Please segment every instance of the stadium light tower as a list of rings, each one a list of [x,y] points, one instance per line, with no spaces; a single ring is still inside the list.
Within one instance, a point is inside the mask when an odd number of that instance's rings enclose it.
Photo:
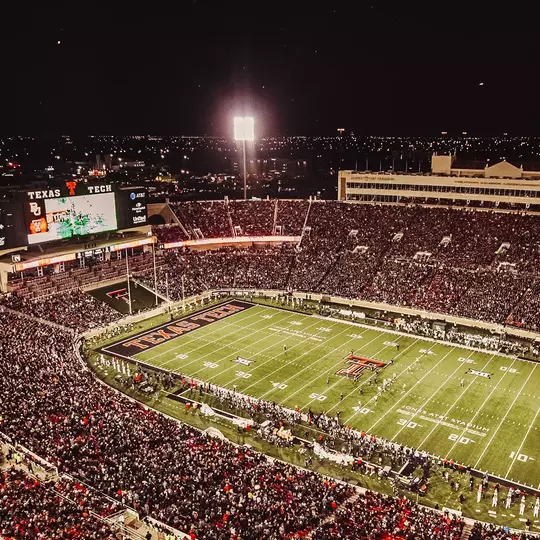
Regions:
[[[254,128],[254,118],[246,116],[242,117],[236,116],[238,117],[234,117],[234,139],[238,142],[242,142],[243,164],[244,197],[244,199],[247,199],[247,174],[246,151],[246,141],[255,141]]]

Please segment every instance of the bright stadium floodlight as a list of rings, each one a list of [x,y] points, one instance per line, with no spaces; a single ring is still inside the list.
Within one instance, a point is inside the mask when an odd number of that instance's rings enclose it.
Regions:
[[[243,169],[244,191],[244,199],[247,199],[247,175],[246,152],[246,141],[255,141],[254,128],[254,117],[234,117],[234,137],[235,141],[242,142],[243,158]]]

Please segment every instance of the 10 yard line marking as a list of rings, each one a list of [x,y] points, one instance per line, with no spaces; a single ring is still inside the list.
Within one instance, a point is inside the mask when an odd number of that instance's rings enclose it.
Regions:
[[[375,373],[367,380],[363,382],[357,387],[355,387],[348,395],[344,396],[343,401],[344,401],[357,392],[360,388],[364,387],[366,383],[379,373]],[[404,353],[409,349],[418,343],[419,339],[415,339],[414,341],[394,357],[393,360],[394,360]],[[325,390],[322,395],[323,395],[329,390],[330,390],[339,383],[343,382],[343,378],[339,380],[330,387]],[[338,406],[340,402],[338,402],[326,411],[326,416],[331,411]],[[403,370],[396,377],[396,381],[408,368],[408,367]],[[364,405],[365,406],[370,403],[373,397]],[[314,400],[311,400],[307,405],[311,404]]]
[[[184,371],[184,369],[193,364],[198,362],[207,357],[215,354],[226,347],[222,347],[216,351],[212,351],[201,356],[199,356],[195,359],[187,363],[180,366],[176,369],[170,370],[171,372],[176,373],[180,371]],[[208,342],[188,351],[191,355],[192,352],[212,344],[220,341],[222,337]],[[250,347],[261,341],[273,337],[269,335],[267,335],[243,348],[237,350],[236,352],[243,350],[248,347]],[[227,347],[231,346],[235,343],[244,339],[244,334],[240,337],[232,341]],[[177,359],[174,358],[157,367],[163,368],[167,364]],[[206,368],[201,368],[188,376],[193,376],[200,371]],[[169,350],[166,352],[171,352],[183,346],[181,345]],[[246,326],[247,329],[260,321],[255,322],[251,325]],[[282,320],[284,321],[293,315],[289,315]],[[235,353],[232,353],[226,356],[232,356]]]
[[[227,328],[237,323],[233,322],[226,323],[227,319],[226,319],[197,329],[193,330],[192,332],[180,337],[181,338],[190,338],[187,343],[182,340],[181,344],[171,348],[168,348],[163,352],[153,355],[149,361],[153,361],[154,359],[169,353],[193,343],[201,339],[201,333],[197,334],[198,330],[202,330],[207,327],[210,331],[203,335],[208,336],[223,330],[223,327]],[[245,318],[241,318],[240,321],[246,321],[254,317],[260,316],[260,312],[249,315]],[[245,328],[250,328],[260,322],[260,319],[250,324]],[[174,358],[167,361],[163,364],[155,364],[162,367],[174,360]],[[210,344],[220,340],[221,338],[209,342]],[[223,325],[215,324],[219,322],[223,322]],[[198,350],[199,346],[192,351]],[[289,317],[286,315],[285,320]],[[238,313],[235,315],[239,315],[242,313]],[[234,318],[233,314],[230,318]],[[174,321],[170,324],[174,325]],[[168,343],[175,343],[172,341]],[[141,353],[145,354],[142,350]]]
[[[422,377],[412,386],[410,390],[403,395],[392,407],[384,412],[383,416],[378,420],[365,432],[369,432],[368,433],[386,417],[389,413],[393,411],[398,404],[405,399],[416,386],[421,382],[439,365],[457,348],[453,346],[448,353],[444,356]]]
[[[320,346],[321,345],[317,345],[303,353],[299,356],[292,359],[284,365],[280,367],[251,384],[243,390],[243,393],[250,388],[256,385],[262,381],[274,375],[279,371],[289,366],[292,361],[296,361]],[[351,330],[348,328],[344,328],[343,330],[325,342],[325,346],[329,341],[341,336],[345,332]],[[294,375],[295,376],[309,368],[311,368],[314,363],[316,363],[327,355],[324,356],[308,366],[304,368],[299,372]],[[258,399],[262,399],[269,393],[275,390],[275,388],[271,388],[271,389],[262,394]],[[288,377],[284,382],[284,383],[290,380],[293,377]],[[317,318],[314,324],[321,323]],[[340,324],[341,323],[337,322],[333,326]],[[377,339],[378,335],[373,339]],[[357,337],[352,339],[358,339]],[[335,350],[330,352],[334,352]]]
[[[274,357],[272,357],[257,366],[254,365],[252,369],[253,371],[269,362],[274,361],[280,356],[299,346],[304,345],[304,341],[300,341],[285,351],[285,350],[279,353]],[[292,359],[283,366],[264,377],[258,380],[242,390],[242,393],[256,384],[272,375],[277,371],[287,366],[291,362],[309,353],[312,349],[310,349],[301,355]],[[286,337],[273,343],[268,347],[252,355],[254,357],[273,347],[278,345],[284,341],[291,338],[291,336],[286,336]],[[220,376],[232,369],[239,369],[239,365],[233,365],[210,378],[207,382],[209,382],[218,376]],[[241,377],[236,377],[223,384],[222,386],[229,385]],[[328,339],[329,341],[339,336],[342,332],[341,332]],[[305,328],[308,329],[318,323],[316,322]],[[336,323],[328,328],[334,328],[339,323]],[[316,344],[313,349],[319,347],[321,344]],[[316,336],[324,331],[321,331],[317,334],[313,334]],[[274,335],[269,337],[275,337]],[[247,372],[251,374],[251,371]]]
[[[507,369],[503,374],[503,375],[497,383],[492,389],[480,407],[476,412],[472,418],[468,423],[472,423],[479,414],[491,397],[499,385],[505,377],[509,372]],[[469,428],[465,427],[462,431],[459,437],[454,443],[450,449],[445,455],[450,455],[456,446],[467,430]],[[511,368],[516,361],[515,358],[510,366]],[[493,357],[489,360],[491,361]]]
[[[477,468],[479,464],[485,453],[491,444],[493,440],[509,413],[512,408],[519,397],[523,389],[536,369],[537,364],[535,364],[533,369],[527,378],[525,382],[518,393],[517,393],[515,398],[502,419],[487,445],[485,447],[477,461],[474,466],[474,468]]]
[[[451,379],[451,378],[458,370],[463,368],[463,364],[458,361],[458,366],[444,381],[424,402],[419,409],[415,412],[411,418],[413,421],[424,408],[439,392]],[[397,432],[390,440],[394,441],[397,436],[403,431],[408,423],[402,426]],[[471,352],[472,353],[466,358],[468,359],[475,353]]]
[[[524,437],[518,450],[515,454],[506,474],[506,477],[508,477],[511,470],[519,454],[520,454],[526,440],[538,416],[540,412],[540,406],[537,410],[533,420],[530,425]]]

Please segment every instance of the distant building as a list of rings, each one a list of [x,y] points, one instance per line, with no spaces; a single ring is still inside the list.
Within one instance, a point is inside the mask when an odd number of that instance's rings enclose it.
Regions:
[[[456,167],[456,155],[432,155],[431,174],[414,174],[390,172],[379,172],[343,170],[338,173],[338,199],[351,201],[390,202],[403,202],[421,199],[427,202],[431,199],[448,199],[470,203],[471,201],[495,203],[540,204],[540,171],[526,171],[506,161],[502,161],[492,165],[486,164],[472,164],[468,168]]]
[[[269,158],[258,158],[256,159],[248,159],[247,164],[247,170],[249,175],[260,175],[273,173],[292,177],[308,173],[308,161],[301,159]],[[241,159],[232,159],[232,167],[234,173],[241,174],[243,165]]]

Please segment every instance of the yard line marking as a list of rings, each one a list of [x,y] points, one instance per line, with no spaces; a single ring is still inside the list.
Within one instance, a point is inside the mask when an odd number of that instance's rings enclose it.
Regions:
[[[265,329],[256,330],[254,336],[258,333],[265,333],[266,335],[262,338],[251,343],[244,347],[239,348],[235,348],[234,352],[220,357],[221,361],[230,357],[234,357],[239,351],[246,351],[252,348],[256,344],[264,340],[271,338],[275,338],[275,333],[269,332]],[[223,349],[230,348],[233,344],[245,339],[245,333],[241,333],[240,337],[225,345],[219,349],[212,351],[201,357],[198,357],[197,361],[210,355],[214,356],[219,354]],[[288,336],[278,341],[273,341],[270,345],[255,353],[249,353],[254,357],[260,355],[265,351],[281,343],[287,339],[291,338]],[[222,370],[209,378],[206,382],[208,382],[232,369],[239,369],[239,364],[235,364],[223,370]],[[205,369],[205,366],[193,372],[192,376],[194,376]],[[288,315],[282,322],[286,321],[289,317]],[[284,351],[276,356],[283,354]],[[291,313],[291,317],[295,315]],[[300,341],[298,345],[302,343]]]
[[[359,388],[364,387],[366,383],[372,379],[377,373],[376,373],[363,382],[343,398],[343,401],[358,392]],[[404,353],[409,349],[418,343],[419,339],[415,339],[413,342],[395,356],[393,359],[394,360]],[[333,387],[342,382],[347,378],[342,378],[335,383],[330,387],[322,393],[323,396],[326,391],[333,389]],[[328,413],[338,406],[340,402],[336,403],[324,413],[328,416]],[[397,375],[395,380],[397,380],[402,373],[409,367],[406,368]]]
[[[477,461],[474,466],[474,468],[477,468],[479,464],[485,453],[491,444],[494,438],[498,432],[504,421],[513,407],[515,403],[520,396],[521,392],[525,386],[536,369],[538,364],[535,364],[533,369],[522,386],[520,390],[516,395],[512,403],[506,412],[503,418],[494,432],[491,438],[488,443],[485,447]]]
[[[410,420],[414,420],[416,417],[432,399],[436,395],[437,395],[442,388],[447,384],[451,377],[447,377],[444,381],[430,397],[426,399],[426,400],[418,409],[413,415]],[[406,425],[403,425],[398,431],[390,440],[392,441],[405,429]],[[453,376],[459,369],[463,368],[463,365],[460,361],[458,367],[452,373]],[[474,354],[472,351],[467,358],[469,358]]]
[[[419,384],[437,367],[457,348],[453,346],[448,353],[444,356],[429,370],[412,386],[410,390],[403,395],[390,409],[386,410],[382,416],[367,430],[364,431],[369,432],[385,418],[388,414],[394,410],[396,406],[408,396],[415,387]]]
[[[296,356],[284,365],[273,371],[264,377],[257,380],[242,390],[242,393],[245,394],[247,390],[261,381],[271,376],[280,369],[292,364],[299,358],[307,354],[312,350],[320,346],[319,342],[310,349],[299,356]],[[285,351],[280,352],[276,356],[268,357],[268,360],[260,364],[253,366],[247,373],[255,372],[260,367],[267,364],[269,362],[274,361],[282,355],[290,351],[299,346],[304,345],[304,341],[300,341]],[[291,338],[291,336],[286,336],[286,337],[273,343],[272,345],[254,354],[253,356],[259,356],[266,350],[279,344],[286,340]],[[214,378],[221,375],[234,368],[238,368],[237,364],[236,366],[232,366],[222,371],[209,379],[208,382]],[[226,383],[222,383],[229,385],[239,379],[239,377],[235,377]],[[339,336],[342,332],[340,332],[327,340],[329,341]],[[305,328],[308,329],[318,323],[316,322]],[[333,328],[339,324],[335,323],[329,328]],[[313,334],[316,336],[319,334]]]
[[[506,474],[507,479],[508,477],[510,472],[519,454],[520,454],[526,440],[538,416],[540,412],[540,406],[537,410],[533,420],[529,426],[529,427],[524,437],[518,450],[515,454],[511,464],[510,465]]]
[[[187,367],[205,358],[216,354],[223,349],[231,346],[235,343],[246,338],[243,333],[239,338],[234,340],[230,343],[221,347],[218,351],[213,350],[210,352],[198,357],[174,370],[169,370],[175,373],[182,371]],[[207,341],[195,348],[187,351],[188,354],[212,344],[220,341],[222,337],[211,341]],[[236,350],[244,350],[272,336],[270,335],[265,335],[265,336],[243,348]],[[181,344],[180,346],[169,349],[165,352],[171,352],[183,346]],[[177,358],[172,358],[172,359],[157,367],[162,367],[176,359]],[[290,314],[283,319],[284,321],[293,316]],[[199,335],[198,341],[203,340]],[[249,325],[244,328],[249,328],[253,325]],[[258,330],[257,332],[263,332],[263,330]],[[197,373],[201,370],[198,370],[194,373]],[[255,325],[261,321],[257,321]]]
[[[338,380],[330,386],[325,389],[320,395],[323,396],[327,392],[332,389],[339,384],[343,382],[346,378],[340,376]],[[376,358],[380,353],[390,347],[386,345],[372,355],[369,355]],[[317,376],[305,385],[304,387],[312,384],[322,376]],[[310,406],[316,399],[311,399],[308,403],[303,406],[304,409]],[[320,374],[329,374],[329,372],[334,372],[334,366],[329,370],[325,372],[323,370]],[[368,380],[370,380],[379,374],[377,372],[371,375]],[[356,391],[368,381],[364,381],[360,386],[356,387],[354,391]],[[336,407],[342,401],[338,401],[332,408]],[[290,396],[285,398],[286,401]]]
[[[334,354],[340,350],[348,349],[345,346],[352,341],[358,338],[351,338],[343,343],[339,349],[332,350],[315,361],[314,363],[317,363],[332,354]],[[319,377],[317,377],[314,379],[309,381],[308,383],[287,396],[284,401],[280,402],[281,405],[285,400],[291,399],[295,395],[303,390]],[[377,339],[386,337],[381,333],[365,344],[358,350],[362,350],[368,345]],[[329,369],[325,373],[333,371],[337,366],[342,365],[344,359],[340,357],[340,361],[336,363]],[[286,379],[284,382],[286,382],[297,376],[311,366],[305,366],[302,370]],[[265,396],[276,389],[273,388],[263,394]],[[347,327],[344,331],[351,331]]]
[[[417,360],[408,365],[396,376],[396,380],[405,372],[409,373],[412,366],[416,364]],[[356,411],[344,422],[347,424],[360,412]],[[368,400],[363,406],[364,408],[371,403],[378,395],[378,393]],[[438,344],[433,342],[431,346],[428,350],[428,353],[434,347]],[[418,339],[415,342],[423,340]],[[415,387],[413,386],[409,392]],[[410,395],[414,397],[414,393]],[[432,370],[433,369],[437,366],[433,366]],[[391,409],[386,412],[390,412],[392,409]],[[423,354],[422,352],[422,356],[426,356]],[[407,393],[404,397],[410,393]]]
[[[283,369],[292,364],[295,365],[293,361],[289,361],[272,372],[261,378],[256,381],[247,387],[244,391],[264,380],[275,375],[279,371]],[[334,336],[326,340],[325,345],[332,340],[336,338],[341,336],[345,331],[349,331],[349,328],[344,328],[343,330]],[[315,364],[324,357],[322,357],[313,363],[308,366],[305,366],[300,372],[296,373],[293,377],[304,371],[307,369],[313,369],[313,365]],[[302,357],[309,353],[321,345],[317,345],[302,354],[293,360],[297,360]],[[258,399],[264,399],[262,398],[275,389],[273,388],[261,395]],[[292,377],[288,377],[290,378],[280,382],[285,382],[289,381]],[[378,334],[372,341],[380,337]],[[340,322],[335,322],[334,325],[337,326]],[[338,349],[335,349],[329,353],[330,354]],[[353,338],[347,342],[359,338]],[[319,324],[320,324],[320,319],[317,319]]]
[[[223,329],[224,325],[226,329],[236,323],[234,321],[228,322],[226,321],[235,317],[235,315],[239,315],[243,314],[240,312],[222,321],[218,321],[205,327],[195,330],[177,339],[182,339],[182,343],[179,345],[169,349],[168,348],[163,352],[154,355],[150,358],[152,360],[183,347],[186,346],[186,341],[181,338],[191,338],[187,343],[190,344],[198,340],[202,334],[199,332],[197,336],[197,330],[203,330],[208,327],[209,332],[203,334],[206,336],[210,335]],[[261,314],[258,311],[256,314],[252,313],[246,317],[239,320],[246,321]],[[172,361],[170,360],[162,364],[155,364],[161,367]],[[248,328],[261,321],[258,320],[247,326]],[[219,322],[223,322],[223,325],[215,324]],[[248,314],[251,312],[247,311],[244,313]],[[174,324],[174,320],[173,322],[170,324]],[[168,343],[174,343],[173,341]],[[143,352],[138,354],[144,354]],[[134,356],[136,359],[137,355]]]
[[[444,416],[447,416],[463,396],[471,387],[480,375],[475,375],[473,379],[468,384],[457,398],[454,404],[450,406],[444,414]],[[468,423],[471,424],[478,415],[493,393],[508,372],[506,370],[501,378],[484,401],[473,417]],[[418,446],[418,451],[426,441],[440,424],[441,424],[442,420],[438,420],[432,429]],[[482,371],[486,369],[496,355],[494,354],[489,359],[486,364],[482,367]],[[457,439],[451,449],[445,455],[449,455],[456,445],[459,439]],[[462,432],[459,438],[461,438],[467,430],[467,426]],[[465,412],[469,412],[468,408]],[[512,366],[515,361],[510,365]]]

